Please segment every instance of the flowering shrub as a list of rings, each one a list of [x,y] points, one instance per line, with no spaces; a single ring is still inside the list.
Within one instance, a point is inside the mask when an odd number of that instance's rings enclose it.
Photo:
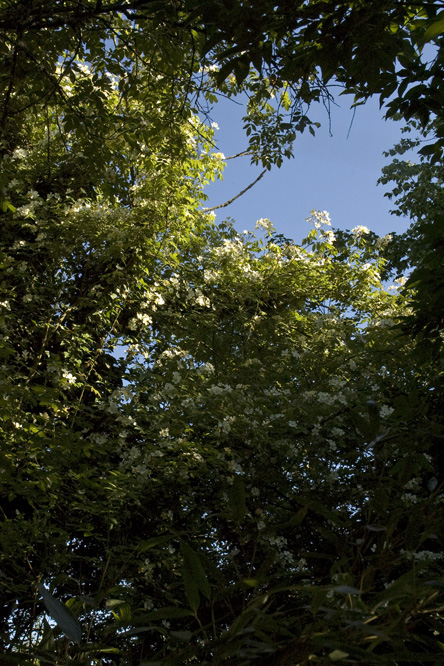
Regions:
[[[442,375],[440,361],[419,364],[411,339],[394,326],[411,312],[403,289],[382,283],[392,238],[379,239],[359,224],[348,235],[332,229],[327,211],[311,211],[307,239],[299,245],[277,234],[270,219],[257,221],[258,236],[215,221],[201,210],[204,185],[221,175],[224,157],[213,144],[214,128],[203,125],[195,93],[198,78],[210,105],[214,100],[206,76],[213,70],[194,59],[201,31],[191,29],[177,7],[144,2],[162,15],[145,35],[121,5],[104,40],[87,11],[67,27],[43,28],[0,47],[5,73],[2,80],[0,286],[0,599],[0,662],[28,666],[78,664],[113,666],[166,666],[176,664],[268,665],[442,663],[443,524],[442,515]],[[252,75],[247,127],[252,160],[269,167],[291,153],[295,125],[312,127],[299,106],[292,109],[288,86]],[[235,78],[245,81],[243,61],[238,59]],[[224,93],[233,95],[237,83],[226,79]],[[292,123],[284,123],[279,107],[292,115]],[[30,22],[41,15],[31,8]],[[159,26],[170,26],[167,38]]]

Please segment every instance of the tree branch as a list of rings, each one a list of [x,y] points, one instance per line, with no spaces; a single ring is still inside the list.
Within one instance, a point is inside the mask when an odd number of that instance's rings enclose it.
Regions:
[[[243,190],[238,194],[234,197],[226,202],[217,206],[209,208],[202,208],[202,212],[206,213],[222,208],[226,207],[232,203],[244,194],[256,184],[266,173],[266,169],[264,169],[258,177]]]

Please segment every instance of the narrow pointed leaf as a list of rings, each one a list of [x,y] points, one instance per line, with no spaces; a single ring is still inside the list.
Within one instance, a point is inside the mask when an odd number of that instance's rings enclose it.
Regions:
[[[239,525],[243,522],[246,511],[246,499],[245,486],[242,478],[238,475],[234,478],[231,490],[229,500],[231,512],[231,517],[234,522]]]
[[[75,643],[81,643],[81,628],[79,622],[71,613],[66,606],[50,594],[42,584],[38,584],[38,589],[43,599],[44,604],[50,617],[54,620],[59,628],[68,639]]]
[[[184,562],[184,569],[194,581],[199,591],[209,599],[211,596],[211,588],[201,561],[198,554],[186,543],[180,540],[180,546]]]

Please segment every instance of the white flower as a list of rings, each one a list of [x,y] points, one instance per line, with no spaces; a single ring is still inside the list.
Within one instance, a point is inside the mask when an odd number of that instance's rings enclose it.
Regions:
[[[71,373],[66,370],[63,370],[62,373],[63,378],[67,381],[68,384],[74,384],[76,381],[76,377]]]
[[[199,295],[196,301],[197,304],[203,307],[210,307],[211,304],[210,299],[203,295]]]
[[[214,366],[211,363],[207,362],[202,366],[200,367],[200,371],[205,375],[209,375],[214,374],[215,370]]]
[[[327,242],[332,243],[336,240],[336,237],[333,231],[329,230],[325,230],[323,233],[323,237]]]
[[[351,230],[351,233],[356,236],[359,236],[364,234],[368,234],[371,232],[370,231],[367,227],[362,225],[358,225]]]
[[[218,278],[218,274],[214,271],[208,270],[204,270],[204,280],[207,282],[215,282]]]
[[[181,380],[181,375],[179,372],[175,371],[174,371],[172,375],[172,381],[174,384],[178,384]]]
[[[220,428],[221,432],[226,434],[230,432],[231,430],[231,425],[235,419],[235,417],[231,416],[226,416],[223,420],[218,422],[218,427]],[[240,470],[236,470],[236,469],[233,471],[242,471]]]
[[[393,408],[386,405],[382,405],[380,409],[380,414],[381,418],[386,418],[390,416],[393,412],[394,410]]]
[[[23,159],[27,157],[28,153],[25,149],[21,148],[16,148],[13,153],[13,158],[16,159]]]
[[[213,395],[221,395],[225,393],[231,393],[233,389],[229,385],[225,384],[226,385],[215,385],[210,387],[209,389],[209,393]]]
[[[323,224],[330,226],[331,222],[329,214],[327,211],[312,210],[309,217],[305,220],[312,224],[317,228],[321,228]]]
[[[136,318],[141,321],[144,325],[148,326],[152,323],[152,319],[147,314],[141,313],[137,313]]]
[[[420,562],[431,562],[442,559],[444,556],[444,552],[434,552],[425,550],[417,552],[410,551],[402,549],[401,553],[405,554],[407,557]]]
[[[415,504],[418,502],[418,498],[415,494],[409,493],[404,493],[401,497],[403,501],[407,504]]]
[[[257,221],[255,226],[256,230],[260,228],[263,229],[269,233],[273,231],[274,229],[273,223],[267,218],[262,218],[258,220]]]
[[[128,326],[130,330],[137,330],[141,324],[145,326],[150,326],[152,322],[152,318],[148,315],[144,313],[139,313],[128,322]]]

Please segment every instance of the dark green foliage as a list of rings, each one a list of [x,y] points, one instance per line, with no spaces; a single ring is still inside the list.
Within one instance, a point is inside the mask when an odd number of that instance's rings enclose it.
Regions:
[[[0,3],[0,180],[2,207],[0,214],[0,664],[117,666],[220,665],[438,664],[443,662],[443,394],[441,361],[442,179],[437,164],[441,142],[439,50],[442,26],[441,4],[345,2],[181,2],[55,1]],[[413,227],[402,239],[381,239],[361,228],[334,236],[323,213],[312,212],[314,227],[301,247],[275,233],[269,220],[260,220],[262,240],[236,232],[229,223],[216,226],[201,210],[204,186],[221,173],[221,156],[213,153],[213,132],[201,122],[219,95],[249,95],[245,124],[252,160],[269,168],[291,154],[295,132],[314,128],[306,112],[310,102],[329,99],[329,85],[339,84],[359,102],[375,93],[388,100],[388,114],[399,112],[423,125],[434,115],[432,138],[419,167],[395,162],[383,178],[395,181],[398,210],[413,216]],[[405,291],[390,293],[379,280],[405,268],[413,270]],[[428,69],[419,51],[423,44],[438,48]],[[395,327],[405,321],[422,345]]]

